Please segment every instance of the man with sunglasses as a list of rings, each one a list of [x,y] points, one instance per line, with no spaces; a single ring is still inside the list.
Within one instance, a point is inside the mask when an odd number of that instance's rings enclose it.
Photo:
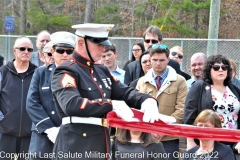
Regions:
[[[111,158],[109,153],[110,149],[110,143],[108,127],[105,119],[108,112],[114,110],[118,116],[125,120],[130,121],[134,120],[133,117],[133,113],[129,107],[129,106],[140,109],[144,112],[143,120],[146,122],[153,122],[160,119],[156,100],[149,95],[141,93],[132,88],[127,86],[116,79],[114,77],[104,65],[96,64],[101,58],[106,46],[110,46],[112,45],[108,39],[108,34],[114,25],[110,24],[95,24],[88,23],[71,26],[76,29],[75,34],[78,36],[76,42],[75,50],[71,60],[61,66],[57,67],[54,73],[52,83],[52,90],[57,110],[62,122],[54,147],[54,153],[57,154],[61,153],[67,155],[63,158],[60,154],[53,159],[69,160],[70,159],[89,159],[90,156],[93,159],[105,160]],[[73,157],[68,157],[69,154],[74,155]],[[104,156],[99,157],[100,154]]]
[[[183,58],[183,49],[179,46],[175,46],[171,48],[170,51],[170,56],[169,54],[170,59],[171,59],[179,63],[179,66],[182,62]],[[190,79],[191,77],[190,75],[182,71],[181,70],[180,75],[182,75],[184,77],[186,81]]]
[[[50,34],[47,30],[43,30],[37,34],[36,42],[36,46],[38,50],[38,51],[32,53],[31,62],[32,63],[38,67],[44,65],[44,60],[43,49],[46,44],[50,41]]]
[[[29,145],[31,134],[31,120],[28,115],[26,109],[26,100],[27,94],[32,77],[36,66],[29,62],[33,51],[33,45],[30,39],[26,37],[22,36],[16,39],[14,45],[13,50],[15,57],[13,61],[8,63],[0,68],[0,115],[2,115],[0,119],[0,154],[1,160],[15,159],[12,157],[8,159],[7,154],[23,154],[27,153]],[[26,158],[22,156],[17,159],[23,160]]]
[[[162,42],[162,34],[160,28],[156,26],[149,26],[143,34],[144,46],[145,50],[151,50],[152,45],[155,44],[161,44]],[[124,83],[128,85],[134,80],[139,78],[143,76],[144,74],[143,69],[142,71],[139,61],[139,59],[128,64],[125,71]],[[168,64],[170,66],[174,68],[178,74],[181,72],[180,69],[180,65],[174,61],[172,60],[170,60]]]
[[[29,89],[27,99],[27,111],[32,121],[32,135],[29,150],[29,154],[34,153],[36,157],[31,157],[30,160],[49,160],[53,157],[43,157],[43,155],[51,155],[52,153],[54,143],[59,130],[59,127],[61,123],[61,120],[58,115],[56,109],[53,99],[51,88],[51,84],[52,76],[56,67],[62,65],[66,61],[71,58],[75,45],[75,35],[71,33],[62,31],[60,32],[56,32],[50,35],[51,40],[44,48],[44,54],[49,54],[55,61],[54,63],[47,66],[44,66],[37,68],[33,76]]]
[[[53,52],[52,47],[53,45],[51,41],[49,42],[44,46],[43,51],[44,55],[43,53],[44,63],[43,67],[44,66],[48,66],[49,64],[53,64],[54,62]]]
[[[184,116],[184,104],[186,96],[188,91],[185,79],[181,76],[177,74],[175,70],[170,66],[168,66],[169,59],[169,51],[166,45],[162,44],[153,44],[150,53],[150,59],[152,68],[144,75],[146,76],[141,77],[138,81],[136,88],[139,92],[151,94],[155,98],[158,100],[159,109],[159,113],[174,117],[177,123],[181,124]],[[168,155],[168,160],[178,160],[178,158],[175,154],[179,152],[179,141],[178,137],[174,137],[162,135],[153,135],[161,141],[165,150]]]

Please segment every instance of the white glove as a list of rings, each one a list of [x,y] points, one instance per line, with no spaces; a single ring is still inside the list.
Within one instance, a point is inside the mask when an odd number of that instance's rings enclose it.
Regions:
[[[153,123],[155,121],[161,120],[166,123],[172,123],[176,122],[176,119],[173,117],[165,115],[159,113],[157,103],[157,101],[152,98],[150,98],[146,99],[142,104],[141,107],[141,111],[143,111],[144,112],[143,119],[144,122],[148,122]]]
[[[159,113],[157,103],[157,101],[152,98],[147,98],[141,105],[141,111],[143,111],[144,112],[143,119],[144,122],[148,122],[153,123],[154,121],[158,121],[159,118],[158,117]]]
[[[58,134],[60,128],[58,127],[54,127],[50,128],[44,131],[47,135],[50,141],[53,141],[51,142],[55,143],[56,138]]]
[[[134,115],[132,111],[128,105],[123,101],[112,100],[112,103],[113,111],[115,111],[118,116],[119,117],[126,121],[138,121],[138,119],[134,118],[133,119]]]

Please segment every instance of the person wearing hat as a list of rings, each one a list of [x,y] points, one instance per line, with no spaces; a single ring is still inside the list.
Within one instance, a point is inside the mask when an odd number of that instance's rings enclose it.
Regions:
[[[57,68],[54,73],[52,83],[52,90],[57,110],[62,122],[54,147],[55,159],[93,159],[110,159],[109,148],[110,142],[106,119],[105,120],[107,113],[113,110],[117,113],[118,116],[127,121],[134,121],[133,114],[129,106],[140,109],[144,112],[143,120],[146,122],[153,122],[160,118],[158,113],[157,102],[150,95],[141,93],[123,84],[118,80],[114,78],[107,68],[103,65],[93,63],[100,60],[105,48],[104,46],[110,46],[112,45],[108,39],[108,34],[114,25],[112,24],[94,24],[89,23],[71,26],[76,29],[75,34],[78,36],[76,42],[75,50],[72,56],[72,60]]]
[[[56,109],[53,99],[51,88],[51,81],[55,68],[61,65],[65,62],[71,57],[74,50],[75,44],[75,40],[76,36],[71,33],[62,31],[60,32],[56,32],[50,35],[51,44],[47,44],[45,47],[48,45],[52,46],[50,51],[43,54],[49,54],[47,55],[52,56],[55,62],[47,66],[37,68],[33,76],[28,93],[27,98],[27,106],[26,104],[27,111],[32,121],[32,135],[29,150],[29,154],[32,154],[31,158],[32,160],[41,158],[41,160],[47,160],[53,158],[50,156],[53,150],[53,145],[57,136],[61,122],[61,120],[58,115]],[[43,156],[44,154],[49,156]]]

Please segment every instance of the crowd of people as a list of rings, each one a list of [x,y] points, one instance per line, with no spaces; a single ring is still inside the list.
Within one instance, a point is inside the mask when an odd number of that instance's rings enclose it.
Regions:
[[[63,31],[56,32],[51,34],[46,29],[37,34],[36,45],[37,51],[33,53],[33,42],[25,36],[21,36],[16,39],[12,50],[16,58],[0,67],[0,159],[6,160],[15,159],[22,160],[26,159],[35,160],[105,159],[120,160],[136,159],[177,160],[181,158],[185,160],[213,159],[226,160],[235,160],[240,152],[240,142],[220,142],[212,140],[187,138],[186,142],[187,146],[186,151],[181,157],[177,156],[179,151],[179,137],[149,133],[118,128],[110,128],[107,124],[106,115],[111,111],[116,112],[117,116],[126,121],[137,121],[130,107],[141,110],[144,122],[153,123],[159,120],[163,120],[161,114],[174,118],[176,123],[204,127],[234,129],[240,129],[240,80],[236,78],[237,66],[234,61],[220,54],[214,54],[208,57],[203,53],[196,52],[192,55],[189,68],[192,76],[180,69],[181,64],[184,57],[184,50],[179,46],[174,46],[170,48],[163,43],[162,33],[157,26],[150,26],[143,32],[143,41],[132,45],[132,57],[121,70],[117,63],[118,52],[116,47],[108,39],[109,31],[115,26],[111,24],[94,24],[89,23],[71,26],[75,30],[75,34]]]

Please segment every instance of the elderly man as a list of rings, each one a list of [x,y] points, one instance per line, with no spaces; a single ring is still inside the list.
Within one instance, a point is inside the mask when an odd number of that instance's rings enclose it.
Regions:
[[[179,65],[181,64],[184,56],[183,55],[183,51],[182,47],[178,46],[175,46],[171,48],[170,51],[170,56],[169,54],[170,59],[171,59],[179,63]],[[186,79],[184,80],[188,80],[192,77],[190,75],[186,73],[181,70],[180,75],[181,75]]]
[[[43,50],[44,46],[50,41],[50,34],[47,30],[43,30],[37,34],[36,45],[36,46],[38,50],[38,51],[32,53],[31,62],[32,63],[38,67],[44,65],[44,61]]]
[[[192,73],[192,75],[193,75],[191,79],[187,80],[187,84],[188,90],[190,89],[193,84],[197,81],[202,79],[202,74],[204,66],[206,59],[206,55],[203,53],[196,53],[192,55],[191,60],[190,69]]]
[[[54,62],[54,57],[52,51],[53,53],[52,46],[53,48],[53,44],[51,41],[49,42],[45,45],[43,49],[43,53],[44,65],[42,66],[47,66],[54,63],[55,61]]]
[[[32,135],[29,149],[29,153],[36,153],[36,157],[31,157],[32,160],[37,160],[39,159],[44,160],[48,160],[52,158],[51,156],[44,158],[43,155],[50,155],[53,150],[53,145],[61,123],[61,120],[58,115],[56,109],[53,99],[51,88],[51,82],[52,76],[56,67],[62,64],[71,57],[75,46],[75,35],[71,33],[67,32],[55,32],[50,36],[51,40],[50,48],[49,48],[51,52],[47,52],[52,54],[52,56],[55,61],[54,63],[47,66],[37,68],[33,76],[29,89],[27,99],[27,111],[32,121]]]
[[[13,50],[15,57],[13,61],[8,63],[0,68],[0,102],[0,112],[3,116],[0,120],[0,142],[1,160],[8,160],[11,158],[7,158],[6,153],[17,154],[21,153],[22,154],[27,153],[29,145],[31,133],[31,120],[28,115],[26,109],[26,102],[27,94],[32,77],[36,66],[30,63],[31,54],[33,50],[33,45],[30,39],[22,36],[17,38],[14,44]],[[17,159],[24,160],[26,159],[23,155]],[[12,160],[14,157],[11,157]]]
[[[152,68],[144,76],[140,78],[137,84],[136,89],[143,93],[148,93],[154,97],[158,100],[159,108],[159,113],[174,117],[177,121],[176,122],[180,124],[182,122],[184,115],[184,109],[185,99],[188,92],[185,79],[181,76],[177,74],[175,70],[172,67],[168,66],[169,59],[169,51],[165,44],[153,44],[150,53],[150,59]],[[178,160],[178,157],[174,156],[179,150],[179,141],[178,137],[164,136],[161,141],[165,150],[168,155],[168,160]],[[162,136],[156,136],[157,138]]]
[[[110,142],[106,120],[107,113],[113,110],[117,113],[117,115],[125,120],[132,121],[133,113],[130,109],[124,102],[125,101],[129,106],[140,109],[144,112],[143,120],[147,122],[152,122],[159,119],[159,117],[156,100],[147,94],[139,93],[134,89],[122,84],[119,80],[115,79],[106,67],[102,65],[95,64],[93,63],[100,60],[105,49],[105,46],[110,46],[112,45],[108,39],[108,33],[114,25],[108,24],[91,24],[88,23],[71,26],[76,29],[77,29],[75,33],[78,37],[76,43],[75,49],[72,60],[57,68],[54,73],[52,83],[52,87],[53,95],[58,113],[62,119],[62,124],[54,146],[54,154],[65,153],[69,153],[64,158],[62,154],[57,156],[53,159],[69,160],[70,159],[90,159],[88,158],[105,160],[109,158],[109,148]],[[70,154],[75,156],[69,157]],[[123,101],[115,101],[117,100],[125,100]]]

